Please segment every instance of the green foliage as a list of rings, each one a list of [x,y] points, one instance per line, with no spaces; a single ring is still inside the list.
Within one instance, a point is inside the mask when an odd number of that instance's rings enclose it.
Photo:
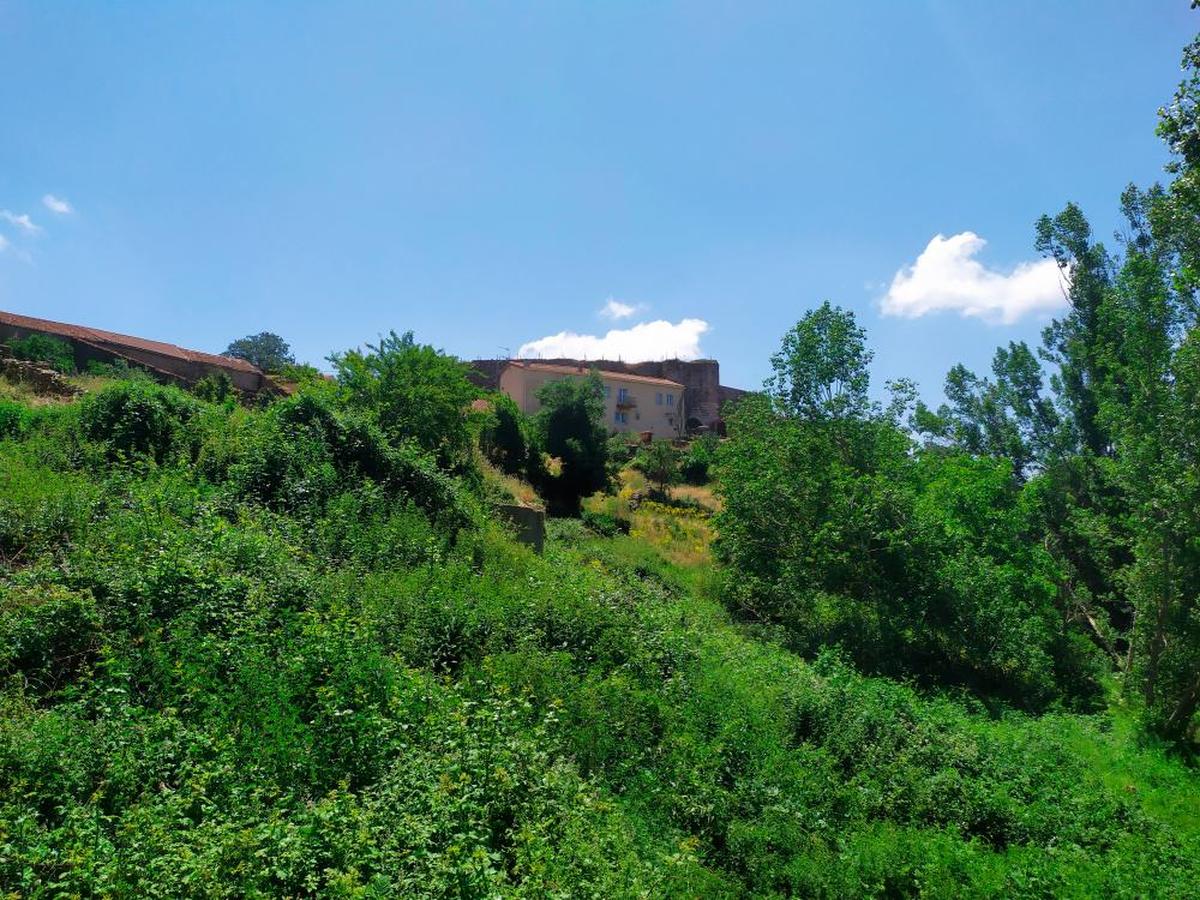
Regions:
[[[562,461],[559,475],[545,478],[544,492],[554,513],[578,516],[581,499],[607,487],[609,482],[607,433],[604,423],[603,385],[598,375],[593,371],[586,379],[566,378],[546,383],[536,394],[541,406],[534,418],[534,430],[537,444],[549,455]]]
[[[25,404],[13,401],[0,400],[0,439],[19,436],[28,426],[31,419],[30,411]]]
[[[935,415],[919,403],[914,418],[915,430],[973,454],[982,454],[1008,459],[1016,475],[1023,479],[1047,462],[1056,447],[1059,436],[1059,419],[1051,401],[1043,395],[1043,379],[1039,361],[1024,343],[1010,342],[1008,348],[998,348],[993,363],[995,382],[979,378],[961,365],[953,367],[946,378],[945,392],[951,403],[940,408]]]
[[[281,367],[277,373],[282,380],[296,383],[305,386],[319,383],[326,379],[319,369],[310,364],[302,364],[290,363]]]
[[[51,585],[36,590],[17,587],[0,587],[0,677],[18,676],[25,693],[47,693],[73,682],[96,662],[103,639],[101,625],[95,603],[90,596],[74,594],[59,586]]]
[[[276,334],[265,331],[254,335],[250,335],[230,343],[223,355],[244,360],[267,373],[277,373],[289,366],[294,366],[296,362],[289,345],[283,338]]]
[[[235,390],[232,380],[226,372],[210,372],[192,386],[191,392],[201,399],[211,403],[223,403],[236,397]]]
[[[187,426],[199,409],[197,402],[179,389],[144,380],[120,381],[84,398],[80,408],[80,423],[85,436],[106,446],[110,459],[144,457],[161,464],[192,453],[192,435]]]
[[[909,440],[886,416],[860,404],[831,400],[832,406],[798,405],[789,393],[745,398],[729,420],[730,438],[719,452],[725,508],[717,518],[719,556],[734,572],[728,601],[746,617],[781,627],[789,645],[809,656],[832,644],[845,646],[866,670],[916,677],[927,683],[958,684],[1027,708],[1040,709],[1059,699],[1090,707],[1100,695],[1099,674],[1091,647],[1076,641],[1058,605],[1061,574],[1052,557],[1034,541],[1040,513],[1015,484],[1010,463],[935,453],[914,456]],[[801,359],[791,354],[794,371],[829,371],[835,363]],[[844,349],[817,343],[811,351],[844,358]],[[862,337],[848,312],[839,328]]]
[[[417,345],[411,331],[399,336],[394,331],[381,338],[378,345],[367,345],[366,351],[350,350],[330,357],[349,404],[374,418],[392,442],[412,441],[425,450],[436,455],[441,465],[452,468],[466,466],[472,441],[467,418],[468,407],[479,391],[468,380],[468,365],[427,345]]]
[[[74,348],[68,341],[48,335],[33,333],[24,338],[12,338],[6,344],[16,359],[22,359],[44,364],[62,373],[71,374],[76,370]]]
[[[507,474],[523,477],[532,484],[542,484],[546,476],[542,453],[536,442],[532,423],[521,411],[514,400],[505,394],[499,393],[490,397],[491,415],[480,431],[480,447],[486,458]]]
[[[634,468],[643,473],[656,487],[660,495],[667,496],[669,487],[678,481],[680,463],[679,454],[669,441],[658,439],[640,450],[633,463]]]
[[[90,518],[96,502],[97,491],[94,485],[77,476],[56,473],[33,458],[25,449],[7,442],[0,442],[0,564],[14,565],[28,562],[56,549],[82,532]]]
[[[867,396],[869,381],[868,367],[874,355],[865,347],[865,331],[858,326],[852,313],[826,303],[805,315],[784,337],[780,349],[771,359],[774,375],[765,386],[781,409],[789,415],[810,420],[857,418],[866,414],[870,406]]]
[[[632,528],[629,520],[609,513],[591,510],[584,510],[581,514],[581,521],[589,530],[601,536],[614,537],[619,534],[628,534]]]
[[[711,479],[713,467],[716,463],[719,440],[714,435],[706,435],[692,441],[687,451],[680,462],[680,477],[685,483],[693,485],[707,485]]]
[[[88,376],[126,380],[154,380],[148,371],[136,365],[131,366],[127,360],[117,356],[110,362],[104,362],[94,359],[88,359],[84,370]]]
[[[696,587],[712,581],[678,569],[630,535],[601,536],[578,520],[553,520],[546,555],[537,557],[473,514],[452,541],[439,484],[469,511],[468,487],[408,444],[394,445],[363,410],[345,408],[336,391],[317,385],[259,411],[190,399],[192,415],[167,423],[177,434],[160,464],[109,465],[109,428],[94,447],[79,426],[81,403],[33,411],[21,433],[0,446],[0,822],[0,884],[24,895],[683,896],[1062,893],[1136,893],[1149,883],[1179,894],[1197,879],[1200,790],[1194,773],[1109,726],[1107,717],[993,715],[976,703],[860,675],[838,653],[822,652],[811,666],[777,643],[755,640]],[[958,458],[914,464],[913,481],[946,558],[1003,543],[1021,497],[1004,466]]]
[[[468,523],[473,514],[459,487],[425,454],[411,444],[391,445],[377,426],[357,411],[340,408],[326,390],[304,389],[293,396],[279,401],[260,414],[237,409],[229,419],[219,419],[199,451],[198,471],[211,482],[226,485],[232,496],[251,498],[277,511],[323,510],[334,497],[369,483],[377,486],[390,497],[407,499],[453,531]]]

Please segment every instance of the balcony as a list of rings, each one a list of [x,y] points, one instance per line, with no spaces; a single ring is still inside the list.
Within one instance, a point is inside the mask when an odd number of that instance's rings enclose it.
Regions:
[[[637,402],[635,397],[631,395],[619,395],[616,402],[616,408],[623,410],[633,409],[637,407]]]

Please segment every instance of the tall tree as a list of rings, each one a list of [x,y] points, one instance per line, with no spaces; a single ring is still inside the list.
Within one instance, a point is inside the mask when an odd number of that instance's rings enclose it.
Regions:
[[[805,316],[785,337],[766,393],[745,398],[729,420],[730,437],[719,449],[724,507],[718,515],[717,554],[735,576],[729,579],[728,599],[741,615],[778,627],[794,649],[815,654],[823,645],[842,644],[865,669],[966,685],[1036,708],[1061,695],[1093,699],[1097,689],[1086,640],[1080,650],[1074,631],[1054,607],[1057,570],[1052,557],[1035,538],[1034,509],[1025,501],[1008,461],[951,452],[918,454],[896,420],[908,395],[907,384],[894,385],[897,401],[886,411],[867,401],[869,351],[852,314],[826,305]],[[1001,357],[1000,374],[1017,407],[1030,395],[1029,359],[1011,352]]]
[[[1036,248],[1045,256],[1053,258],[1066,275],[1069,313],[1046,328],[1043,334],[1043,356],[1057,368],[1051,382],[1075,445],[1099,457],[1111,453],[1111,440],[1098,420],[1099,402],[1096,392],[1106,377],[1103,347],[1109,338],[1102,313],[1105,297],[1112,283],[1114,263],[1104,246],[1093,240],[1090,225],[1078,205],[1070,203],[1055,217],[1042,216],[1036,224]]]
[[[1134,558],[1124,577],[1135,612],[1129,659],[1131,673],[1143,691],[1148,726],[1169,739],[1179,741],[1195,729],[1200,703],[1200,515],[1200,335],[1197,329],[1196,291],[1200,278],[1200,190],[1200,41],[1195,41],[1184,50],[1185,77],[1170,106],[1160,111],[1160,132],[1175,157],[1167,168],[1175,177],[1167,188],[1127,189],[1121,203],[1127,220],[1126,251],[1107,312],[1117,338],[1107,345],[1111,381],[1101,407],[1101,418],[1114,436],[1116,476],[1128,498]]]
[[[541,406],[534,417],[534,428],[538,444],[549,456],[557,458],[561,465],[559,474],[547,480],[545,492],[552,511],[559,514],[578,515],[582,498],[606,487],[609,483],[607,431],[604,424],[603,383],[594,370],[586,379],[568,378],[549,382],[536,393]]]
[[[779,351],[770,358],[774,373],[766,387],[781,412],[791,416],[815,421],[863,418],[870,412],[868,367],[873,355],[865,346],[865,331],[857,325],[852,313],[826,302],[802,318],[784,337]]]
[[[1022,480],[1044,464],[1056,446],[1060,422],[1053,404],[1043,393],[1044,385],[1041,367],[1036,357],[1025,343],[1010,342],[1008,346],[997,349],[992,366],[994,380],[980,378],[961,365],[954,366],[946,377],[945,392],[950,403],[941,405],[935,414],[919,402],[913,420],[914,429],[969,453],[1005,458],[1011,461],[1015,475]]]
[[[245,360],[266,373],[277,373],[286,366],[295,364],[295,359],[290,350],[289,344],[277,334],[265,331],[257,334],[247,336],[230,343],[222,355]]]

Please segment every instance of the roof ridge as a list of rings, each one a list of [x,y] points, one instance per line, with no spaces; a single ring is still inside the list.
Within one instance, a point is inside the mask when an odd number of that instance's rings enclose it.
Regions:
[[[507,361],[506,365],[511,365],[521,368],[568,374],[584,374],[590,371],[594,370],[603,375],[607,375],[615,379],[624,379],[639,382],[673,386],[685,390],[685,385],[670,379],[645,375],[613,369],[605,369],[597,366],[570,365],[559,363],[551,363],[525,359],[514,359]]]
[[[103,329],[12,313],[0,310],[0,321],[16,326],[77,339],[125,346],[131,349],[147,350],[196,362],[208,362],[215,365],[261,374],[260,370],[247,361],[232,357],[186,348],[169,342],[129,335]]]

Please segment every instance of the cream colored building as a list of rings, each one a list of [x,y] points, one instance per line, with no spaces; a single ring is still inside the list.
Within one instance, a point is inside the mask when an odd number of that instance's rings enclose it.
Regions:
[[[671,380],[597,369],[604,386],[605,422],[611,432],[651,432],[654,438],[674,438],[684,433],[684,386]],[[499,384],[501,390],[515,401],[521,410],[527,414],[535,413],[540,405],[536,396],[539,389],[547,383],[565,378],[586,378],[592,371],[587,368],[521,360],[508,363],[501,374]]]

